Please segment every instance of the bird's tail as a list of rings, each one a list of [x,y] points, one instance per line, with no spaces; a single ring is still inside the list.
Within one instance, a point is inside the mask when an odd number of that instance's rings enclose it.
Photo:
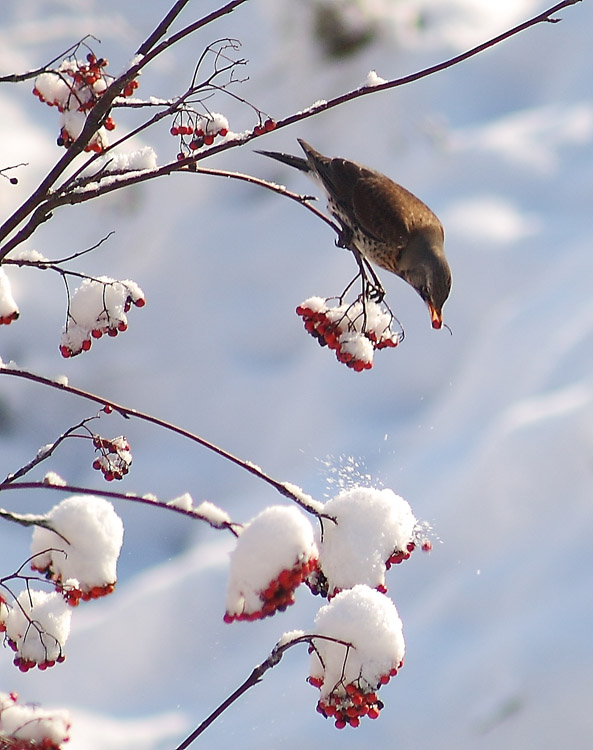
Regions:
[[[271,151],[261,150],[255,150],[255,152],[267,156],[304,172],[310,172],[311,168],[306,158],[299,157],[294,155]]]

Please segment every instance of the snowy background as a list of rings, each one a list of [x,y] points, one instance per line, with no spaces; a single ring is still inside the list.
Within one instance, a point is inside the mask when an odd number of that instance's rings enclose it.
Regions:
[[[389,301],[407,331],[402,347],[377,353],[372,372],[353,374],[305,334],[293,308],[307,296],[338,294],[355,272],[351,257],[334,248],[330,229],[294,203],[248,185],[193,175],[173,176],[76,208],[62,208],[27,245],[55,258],[92,246],[112,228],[117,232],[100,250],[79,261],[78,270],[137,280],[147,295],[147,307],[130,312],[130,331],[73,360],[62,360],[57,347],[66,309],[62,282],[56,274],[8,269],[22,319],[0,331],[0,357],[51,376],[65,373],[73,384],[182,425],[321,499],[358,473],[401,494],[436,531],[435,549],[391,570],[386,581],[403,619],[407,648],[405,669],[381,692],[387,707],[378,721],[338,732],[313,710],[319,693],[306,683],[307,649],[293,648],[265,679],[208,730],[201,743],[218,747],[270,748],[398,746],[461,748],[585,747],[593,735],[593,601],[591,536],[593,529],[593,98],[591,86],[593,4],[586,1],[562,12],[562,23],[540,25],[464,64],[409,86],[366,98],[259,140],[253,147],[293,151],[300,136],[326,154],[345,156],[381,169],[424,199],[442,219],[455,284],[443,315],[455,334],[432,330],[421,299],[397,278],[384,276]],[[23,699],[72,710],[72,750],[165,750],[173,747],[240,683],[285,630],[311,627],[320,602],[303,590],[290,610],[263,623],[222,625],[231,536],[161,511],[118,504],[126,529],[116,594],[76,611],[65,664],[43,673],[18,674],[8,651],[0,654],[0,690],[17,690]],[[372,67],[385,79],[408,74],[464,50],[544,9],[542,1],[382,0],[366,4],[379,20],[373,42],[345,59],[327,59],[311,34],[312,4],[255,0],[164,56],[142,78],[139,94],[164,96],[183,91],[203,46],[222,35],[241,38],[250,78],[237,91],[277,119],[361,84]],[[114,73],[121,69],[167,8],[166,1],[20,0],[0,7],[0,75],[41,65],[88,32],[97,37]],[[280,499],[270,488],[179,437],[113,416],[102,425],[104,435],[127,434],[135,466],[118,488],[170,498],[186,491],[221,505],[239,522]],[[0,203],[3,216],[23,200],[58,156],[56,112],[39,104],[26,84],[0,87],[0,165],[30,162],[16,188],[0,179]],[[13,471],[92,408],[68,396],[6,378],[0,379],[0,472]],[[312,189],[302,176],[255,154],[250,146],[210,160],[208,166],[246,171],[304,192]],[[100,484],[85,442],[67,441],[50,465],[73,483]],[[0,528],[1,574],[14,570],[28,554],[30,531],[4,523]],[[46,511],[60,495],[6,493],[1,505],[17,511]],[[224,112],[236,132],[256,124],[246,107],[221,97],[212,108]],[[177,152],[165,123],[149,139],[163,164]],[[211,10],[215,3],[189,4],[185,21]],[[134,125],[134,113],[118,114],[118,133]]]

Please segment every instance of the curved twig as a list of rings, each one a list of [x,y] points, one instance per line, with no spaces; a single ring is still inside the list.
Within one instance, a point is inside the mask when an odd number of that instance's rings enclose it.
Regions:
[[[174,750],[185,750],[227,709],[249,689],[259,683],[266,672],[277,665],[286,651],[297,644],[304,643],[314,646],[314,640],[326,640],[343,645],[347,648],[353,648],[352,644],[343,640],[322,635],[312,634],[303,634],[284,642],[278,642],[267,658],[260,664],[256,666],[240,686],[223,701],[219,705],[189,736],[181,743]]]

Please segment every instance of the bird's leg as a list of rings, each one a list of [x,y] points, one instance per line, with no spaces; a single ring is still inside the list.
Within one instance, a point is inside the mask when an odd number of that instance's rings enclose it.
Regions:
[[[355,251],[352,246],[353,232],[351,228],[340,223],[340,231],[338,232],[338,236],[335,242],[336,246],[344,249],[348,249],[355,253]]]
[[[381,282],[368,260],[361,255],[358,251],[353,250],[359,268],[362,281],[362,294],[365,299],[373,300],[380,304],[383,300],[386,294]]]

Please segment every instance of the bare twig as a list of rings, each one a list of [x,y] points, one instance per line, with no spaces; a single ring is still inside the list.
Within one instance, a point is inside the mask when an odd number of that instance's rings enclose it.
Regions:
[[[328,640],[343,645],[348,649],[353,647],[351,643],[327,636],[312,634],[303,634],[287,641],[278,643],[267,658],[260,664],[256,666],[242,684],[217,707],[182,743],[177,746],[174,750],[185,750],[228,708],[251,688],[260,682],[264,674],[280,662],[285,652],[290,648],[301,643],[306,643],[313,647],[315,640]]]
[[[0,508],[0,518],[13,522],[26,527],[31,526],[38,526],[49,530],[56,534],[64,541],[69,544],[68,540],[61,533],[54,529],[50,521],[44,516],[29,514],[19,514]],[[10,487],[12,485],[6,485]],[[48,485],[42,485],[47,487]]]
[[[187,509],[165,501],[160,501],[156,497],[148,495],[143,496],[134,494],[67,484],[53,484],[41,481],[31,481],[29,482],[0,483],[0,492],[10,490],[33,490],[37,489],[54,490],[64,493],[99,496],[115,500],[123,500],[152,506],[167,510],[197,520],[204,521],[216,529],[227,529],[237,537],[237,530],[243,524],[231,521],[215,521],[207,514],[203,514],[193,509]],[[25,525],[40,525],[55,531],[48,522],[43,523],[39,521],[43,516],[21,515],[0,509],[0,517]]]
[[[61,443],[73,434],[77,430],[86,425],[87,422],[99,418],[100,414],[91,417],[85,418],[75,425],[69,428],[63,433],[51,444],[45,446],[39,450],[35,457],[22,467],[13,473],[8,474],[0,485],[3,486],[15,481],[26,474],[43,461],[50,457]]]

